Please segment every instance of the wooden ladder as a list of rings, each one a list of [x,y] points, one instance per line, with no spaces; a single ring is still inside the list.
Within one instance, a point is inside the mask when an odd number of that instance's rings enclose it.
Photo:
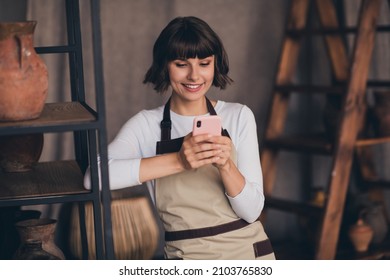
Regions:
[[[264,136],[264,142],[261,148],[261,158],[264,177],[264,190],[266,198],[266,209],[271,208],[303,214],[319,215],[320,225],[313,259],[335,259],[341,223],[356,145],[358,133],[364,118],[366,109],[365,98],[368,74],[373,50],[377,19],[381,4],[381,0],[362,0],[359,15],[357,26],[354,30],[356,35],[351,56],[348,56],[344,40],[341,35],[335,7],[332,0],[313,0],[318,14],[321,30],[325,40],[335,83],[331,86],[299,85],[293,85],[293,77],[296,72],[301,44],[301,38],[308,32],[316,32],[316,30],[307,30],[306,21],[309,10],[310,0],[291,0],[290,14],[287,22],[286,33],[282,43],[282,48],[274,85],[272,100]],[[326,154],[332,157],[332,162],[327,189],[327,198],[323,207],[316,207],[308,203],[295,202],[283,199],[272,197],[272,193],[275,182],[277,167],[277,156],[280,150],[288,150]],[[333,141],[325,138],[284,136],[284,129],[288,108],[289,98],[292,93],[301,93],[304,92],[341,94],[342,108],[337,130]],[[266,219],[265,212],[262,219]]]

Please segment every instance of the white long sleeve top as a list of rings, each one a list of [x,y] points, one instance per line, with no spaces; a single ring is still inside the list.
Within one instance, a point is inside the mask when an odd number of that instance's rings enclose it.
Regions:
[[[264,203],[262,172],[260,163],[256,124],[253,113],[247,106],[237,103],[218,101],[215,107],[215,111],[222,119],[223,128],[228,130],[231,139],[237,151],[237,166],[245,179],[245,185],[242,191],[234,197],[226,195],[232,208],[239,217],[250,223],[256,220],[262,211]],[[140,185],[139,177],[140,161],[144,158],[156,156],[156,142],[160,141],[161,135],[160,123],[163,117],[163,106],[150,110],[144,110],[135,115],[125,123],[115,138],[108,146],[109,172],[110,189],[119,189],[131,186]],[[172,128],[171,133],[172,139],[184,136],[192,131],[193,121],[194,116],[187,116],[179,115],[171,111]],[[153,201],[155,204],[155,180],[145,182]],[[85,175],[84,184],[87,189],[91,188],[89,168]]]

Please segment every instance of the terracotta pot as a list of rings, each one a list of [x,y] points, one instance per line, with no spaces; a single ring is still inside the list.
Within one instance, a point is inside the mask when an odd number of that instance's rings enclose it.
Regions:
[[[52,255],[60,259],[65,259],[63,252],[58,248],[54,241],[54,236],[56,225],[56,220],[52,219],[31,219],[16,223],[15,225],[18,231],[21,240],[21,244],[19,248],[16,252],[14,256],[15,259],[19,259],[23,253],[24,247],[28,240],[34,240],[41,241],[43,250]]]
[[[38,118],[42,111],[47,96],[48,88],[48,75],[47,68],[45,64],[35,51],[33,44],[33,35],[37,21],[26,21],[24,22],[0,22],[0,121],[17,121]]]
[[[0,137],[0,165],[4,172],[23,172],[30,171],[38,161],[41,155],[43,147],[44,138],[42,133],[38,133],[39,134],[20,135],[4,136]]]
[[[364,219],[359,218],[356,224],[351,226],[348,233],[351,241],[354,247],[357,252],[363,252],[367,251],[373,236],[373,231],[371,227],[362,220]]]

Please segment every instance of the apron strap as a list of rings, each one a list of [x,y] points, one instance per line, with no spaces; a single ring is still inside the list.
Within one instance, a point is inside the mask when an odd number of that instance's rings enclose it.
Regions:
[[[171,140],[171,133],[172,123],[170,117],[170,102],[171,98],[169,98],[164,107],[163,119],[160,124],[161,130],[161,140],[163,141],[167,140]]]
[[[171,134],[172,122],[170,116],[170,102],[171,98],[169,98],[164,107],[163,118],[163,119],[160,124],[161,130],[161,139],[162,141],[167,140],[171,140]],[[210,114],[211,115],[217,115],[215,110],[210,100],[206,97],[206,102],[208,110]]]
[[[171,136],[172,122],[170,116],[170,104],[171,98],[169,98],[164,107],[163,118],[160,124],[161,130],[161,141],[157,142],[156,150],[157,154],[176,152],[180,150],[184,137],[179,138],[171,140]],[[210,100],[206,96],[206,104],[210,115],[217,115],[217,114]],[[230,138],[230,136],[226,129],[222,129],[221,134]]]
[[[206,102],[210,115],[217,115],[215,110],[210,100],[206,97]],[[227,130],[222,128],[221,131],[221,135],[224,136],[231,138],[230,137],[230,136]]]
[[[249,223],[242,219],[240,219],[235,221],[215,226],[202,228],[193,229],[176,231],[170,231],[172,232],[166,231],[165,234],[165,241],[174,241],[188,239],[199,238],[213,236],[224,233],[243,228],[249,225]]]
[[[212,115],[217,115],[215,110],[210,100],[206,97],[205,96],[206,100],[206,103],[208,110],[211,116]]]

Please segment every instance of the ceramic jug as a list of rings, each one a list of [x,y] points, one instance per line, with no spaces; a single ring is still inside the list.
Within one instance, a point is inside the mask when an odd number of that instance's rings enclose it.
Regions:
[[[43,109],[48,90],[48,74],[46,65],[36,52],[33,45],[33,35],[37,21],[25,21],[23,22],[0,22],[0,121],[16,121],[34,119],[39,117]]]
[[[41,219],[32,219],[21,221],[15,224],[15,225],[20,237],[20,246],[14,255],[14,259],[19,259],[21,255],[28,240],[39,240],[42,244],[42,249],[48,253],[60,259],[66,259],[61,249],[55,244],[54,237],[56,226],[57,221],[53,219],[39,218]]]
[[[31,171],[39,160],[43,149],[44,139],[43,133],[35,133],[37,134],[17,135],[9,135],[0,137],[0,166],[3,172],[24,172]]]

